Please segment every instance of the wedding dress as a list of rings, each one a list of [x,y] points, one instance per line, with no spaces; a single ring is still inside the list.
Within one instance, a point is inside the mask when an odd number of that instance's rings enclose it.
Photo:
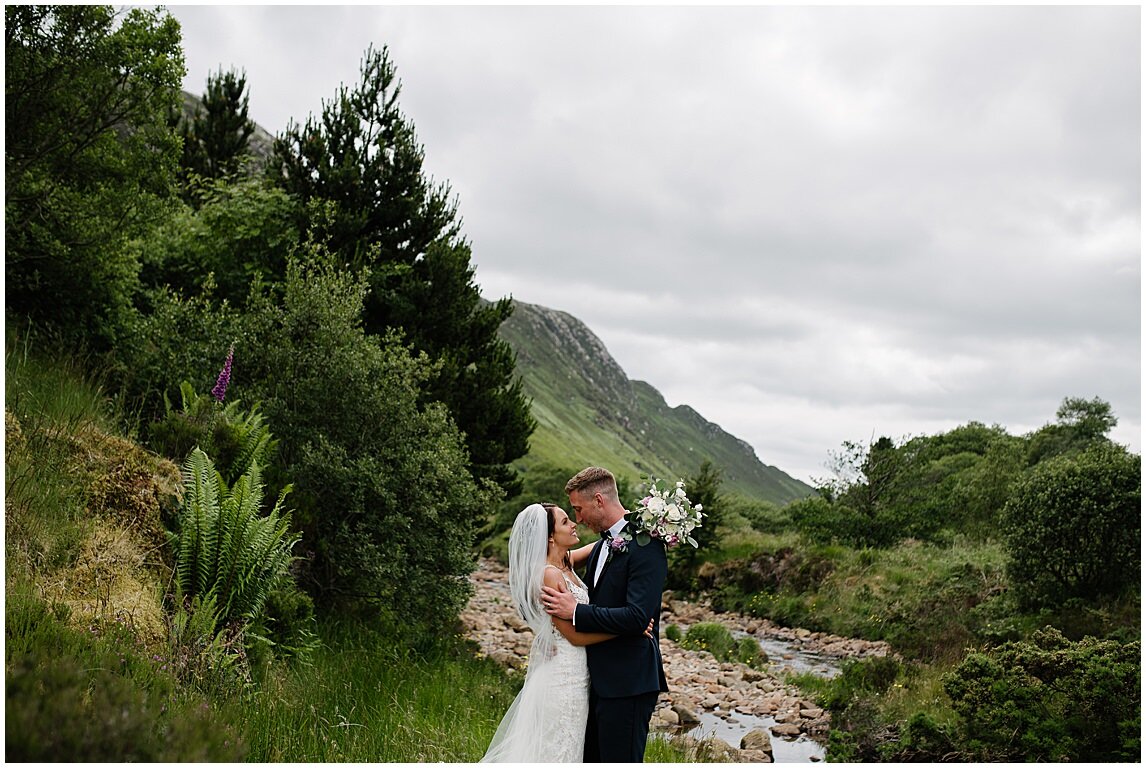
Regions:
[[[535,506],[545,515],[549,514],[540,505],[530,505],[519,517],[510,538],[510,584],[515,603],[534,633],[523,687],[503,718],[481,762],[555,762],[578,763],[583,761],[584,738],[588,715],[589,679],[585,648],[571,645],[553,624],[549,616],[540,606],[540,587],[546,565],[543,558],[539,567],[532,547],[524,547],[522,539],[538,533],[528,519],[538,516],[531,508]],[[579,603],[588,603],[587,589],[580,579],[562,572],[568,588]],[[542,516],[540,533],[542,545],[546,538],[545,520]]]

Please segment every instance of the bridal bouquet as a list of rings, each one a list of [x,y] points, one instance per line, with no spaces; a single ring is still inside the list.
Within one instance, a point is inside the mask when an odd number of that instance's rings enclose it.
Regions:
[[[631,538],[630,531],[634,534],[639,545],[646,545],[653,537],[661,540],[670,548],[686,541],[694,547],[699,546],[690,534],[693,529],[700,526],[703,516],[701,504],[692,504],[685,493],[683,480],[678,480],[672,489],[659,489],[657,478],[650,478],[648,493],[644,498],[637,502],[636,507],[629,515],[629,524],[621,533],[627,539]]]

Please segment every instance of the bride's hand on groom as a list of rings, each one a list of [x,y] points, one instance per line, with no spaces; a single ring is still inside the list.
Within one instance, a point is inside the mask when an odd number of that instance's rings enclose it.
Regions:
[[[654,637],[653,633],[654,619],[650,618],[649,623],[644,632],[644,635],[652,640]]]

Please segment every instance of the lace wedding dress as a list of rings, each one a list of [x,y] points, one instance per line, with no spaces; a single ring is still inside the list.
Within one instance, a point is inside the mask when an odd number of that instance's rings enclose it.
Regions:
[[[552,762],[579,763],[583,761],[584,738],[588,715],[589,681],[585,648],[571,645],[553,625],[550,620],[535,635],[529,656],[526,679],[522,689],[504,717],[482,762]],[[588,594],[585,586],[576,576],[561,572],[568,587],[578,603],[588,604]]]

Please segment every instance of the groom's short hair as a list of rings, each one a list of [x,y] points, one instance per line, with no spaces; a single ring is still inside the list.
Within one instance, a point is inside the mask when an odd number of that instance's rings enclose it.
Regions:
[[[565,484],[565,493],[569,494],[575,491],[592,494],[597,493],[616,499],[619,497],[615,478],[609,470],[601,467],[587,467],[579,472]]]

